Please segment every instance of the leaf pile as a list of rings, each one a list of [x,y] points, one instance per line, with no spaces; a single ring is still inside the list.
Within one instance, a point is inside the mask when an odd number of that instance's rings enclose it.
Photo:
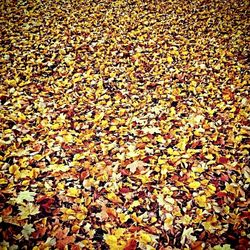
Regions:
[[[152,249],[249,249],[249,186],[250,180],[249,157],[249,110],[249,17],[249,2],[245,0],[196,0],[192,1],[174,0],[82,1],[50,0],[38,1],[24,0],[16,1],[6,0],[1,3],[1,22],[0,149],[0,249],[111,249],[115,250]]]

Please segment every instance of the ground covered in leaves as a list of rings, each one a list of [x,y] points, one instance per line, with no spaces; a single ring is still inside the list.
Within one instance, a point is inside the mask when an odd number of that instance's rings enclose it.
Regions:
[[[249,157],[249,55],[249,2],[245,0],[196,0],[192,1],[176,0],[95,1],[87,0],[68,1],[64,0],[24,1],[5,0],[1,4],[1,46],[0,125],[0,249],[111,249],[115,250],[156,249],[241,249],[249,249],[249,186],[250,180]]]

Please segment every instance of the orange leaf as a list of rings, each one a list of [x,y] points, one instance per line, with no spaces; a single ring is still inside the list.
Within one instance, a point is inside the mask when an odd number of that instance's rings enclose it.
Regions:
[[[44,227],[41,225],[39,225],[36,231],[32,233],[32,236],[36,239],[42,238],[45,234],[47,230],[47,229],[44,225]]]
[[[134,232],[142,230],[141,229],[141,227],[137,226],[131,226],[129,229],[129,231],[133,233]]]
[[[60,250],[64,250],[66,245],[67,247],[69,244],[74,242],[75,241],[75,237],[73,236],[68,236],[63,239],[57,240],[57,242],[56,247]]]
[[[106,213],[111,217],[115,219],[117,217],[117,213],[115,209],[113,208],[108,208],[107,206],[106,211]]]
[[[202,241],[197,241],[191,245],[191,249],[194,250],[202,250],[203,249],[202,245]]]
[[[125,248],[123,249],[126,250],[135,250],[137,247],[137,243],[135,239],[130,239],[126,244]]]
[[[3,209],[2,214],[4,216],[9,216],[12,212],[13,211],[12,206],[8,206],[7,208]]]

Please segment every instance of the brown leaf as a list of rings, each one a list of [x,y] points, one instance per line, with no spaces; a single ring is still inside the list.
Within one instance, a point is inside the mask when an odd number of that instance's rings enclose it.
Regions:
[[[75,241],[75,237],[73,236],[66,236],[66,237],[62,239],[63,238],[59,238],[57,241],[56,246],[59,250],[64,250],[66,245],[67,246],[68,246]]]

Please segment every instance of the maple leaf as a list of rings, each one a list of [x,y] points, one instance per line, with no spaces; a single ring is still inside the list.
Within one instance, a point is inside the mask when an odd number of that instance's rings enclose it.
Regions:
[[[223,244],[225,245],[220,246],[222,245],[217,245],[213,247],[213,250],[233,250],[233,248],[230,248],[232,247],[228,244]]]
[[[207,202],[207,200],[205,195],[203,195],[195,197],[195,200],[197,204],[201,207],[205,207]]]
[[[25,239],[28,240],[30,235],[31,235],[31,233],[35,232],[35,229],[34,229],[32,224],[26,224],[23,228],[21,232]]]
[[[36,1],[4,1],[4,12],[1,36],[1,73],[4,77],[0,85],[0,211],[6,228],[1,233],[0,248],[13,250],[27,243],[25,238],[36,239],[32,244],[33,250],[70,248],[74,250],[102,248],[102,242],[96,242],[94,235],[96,229],[101,227],[108,232],[107,247],[114,250],[152,249],[165,247],[157,235],[179,235],[183,248],[196,250],[208,247],[216,249],[232,249],[226,242],[237,240],[237,247],[244,249],[247,244],[248,225],[246,221],[248,214],[247,188],[250,182],[249,159],[249,87],[248,60],[249,48],[245,34],[249,34],[246,19],[248,1],[213,1],[212,5],[207,6],[205,1],[186,2],[179,1],[117,1],[101,1],[75,1],[71,4],[63,4],[67,1],[43,1],[38,7]],[[32,222],[38,212],[37,201],[43,217],[34,222],[36,231],[23,237],[17,229]],[[226,232],[233,222],[234,233]],[[24,189],[43,194],[39,197]],[[219,18],[222,25],[214,25]],[[199,233],[198,242],[193,236]],[[103,199],[106,205],[100,205]],[[98,219],[103,220],[100,226]]]
[[[29,203],[26,204],[22,206],[19,206],[20,214],[20,216],[21,214],[20,219],[25,219],[29,217],[31,215],[35,215],[39,213],[40,213],[39,208],[40,207],[33,205],[35,204]]]
[[[37,194],[34,192],[26,191],[22,191],[18,194],[17,198],[13,198],[11,199],[17,203],[17,204],[21,204],[25,202],[23,201],[29,201],[33,202],[34,200],[34,196]]]
[[[130,172],[134,173],[138,170],[137,169],[141,171],[143,170],[145,165],[146,165],[143,161],[137,160],[139,161],[135,161],[132,163],[127,165],[127,167],[130,171]]]

